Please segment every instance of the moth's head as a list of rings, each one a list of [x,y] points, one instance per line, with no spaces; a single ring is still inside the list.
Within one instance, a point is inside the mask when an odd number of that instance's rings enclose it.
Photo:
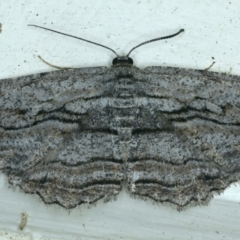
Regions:
[[[133,61],[132,58],[124,56],[119,56],[115,58],[114,58],[112,62],[113,65],[124,64],[133,65]]]

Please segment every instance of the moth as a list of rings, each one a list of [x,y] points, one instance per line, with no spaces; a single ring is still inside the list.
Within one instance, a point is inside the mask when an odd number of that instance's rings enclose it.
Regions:
[[[25,193],[38,194],[45,204],[58,204],[66,209],[70,209],[82,204],[92,204],[101,199],[107,201],[117,196],[124,187],[131,196],[152,200],[158,203],[170,203],[181,209],[189,205],[199,205],[207,203],[215,193],[219,194],[232,183],[239,181],[240,177],[240,76],[229,75],[210,71],[154,66],[141,69],[135,67],[129,55],[136,48],[150,42],[173,37],[184,31],[181,30],[175,34],[142,43],[135,47],[125,56],[118,56],[114,50],[99,44],[78,37],[78,39],[102,46],[114,52],[117,56],[113,61],[112,67],[95,67],[71,69],[48,72],[0,80],[0,169],[8,178],[9,184],[20,187]]]

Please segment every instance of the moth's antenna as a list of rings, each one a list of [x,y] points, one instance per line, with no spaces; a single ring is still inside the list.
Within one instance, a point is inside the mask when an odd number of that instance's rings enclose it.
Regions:
[[[130,55],[132,51],[141,46],[155,41],[166,39],[171,38],[176,36],[182,32],[184,32],[184,29],[182,29],[177,32],[177,33],[170,35],[162,37],[149,40],[142,43],[138,45],[131,49],[127,55],[126,56],[126,57],[130,57],[128,56]]]
[[[63,35],[71,37],[77,39],[93,44],[98,45],[96,46],[100,46],[107,49],[111,51],[118,57],[120,56],[112,49],[108,47],[98,43],[84,39],[79,37],[64,33],[54,30],[40,26],[32,24],[28,24],[28,26],[31,26],[43,29],[57,33]]]

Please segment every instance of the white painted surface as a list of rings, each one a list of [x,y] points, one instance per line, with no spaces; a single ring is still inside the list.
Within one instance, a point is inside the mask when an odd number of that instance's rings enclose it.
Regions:
[[[135,50],[131,56],[138,67],[153,66],[170,66],[203,69],[209,66],[212,62],[212,56],[216,63],[210,70],[240,75],[240,60],[239,56],[240,36],[240,4],[239,0],[225,1],[220,0],[210,1],[184,0],[180,1],[174,0],[127,0],[63,0],[59,1],[33,0],[0,0],[0,21],[2,25],[2,33],[0,33],[0,79],[54,70],[40,61],[37,55],[56,65],[78,67],[110,66],[114,55],[102,48],[49,32],[26,26],[30,23],[41,25],[101,43],[114,49],[120,54],[127,53],[130,48],[145,40],[174,33],[181,28],[185,28],[185,33],[167,41],[156,42]],[[168,206],[158,205],[130,198],[124,190],[115,201],[107,203],[100,203],[90,209],[82,208],[67,211],[57,206],[47,206],[37,197],[9,189],[6,178],[0,173],[0,232],[0,240],[11,239],[43,239],[47,238],[60,239],[207,239],[239,239],[240,233],[240,188],[234,186],[225,191],[222,195],[215,197],[208,206],[189,208],[185,211],[180,213]],[[29,215],[26,227],[21,233],[18,229],[22,211]]]

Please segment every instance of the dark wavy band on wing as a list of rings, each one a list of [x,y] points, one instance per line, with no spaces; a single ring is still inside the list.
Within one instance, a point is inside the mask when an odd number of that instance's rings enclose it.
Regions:
[[[121,158],[121,153],[114,147],[118,141],[117,136],[110,131],[106,132],[102,131],[79,131],[78,124],[63,123],[56,121],[48,121],[31,127],[17,130],[7,131],[0,131],[1,138],[0,145],[1,154],[0,169],[9,177],[9,181],[12,185],[20,187],[24,192],[31,193],[38,193],[45,203],[57,203],[66,208],[72,208],[83,203],[92,203],[102,198],[108,200],[118,194],[121,190],[124,177],[124,170]]]
[[[129,189],[132,194],[137,196],[150,198],[157,202],[167,202],[175,204],[180,208],[187,206],[189,203],[194,202],[202,203],[210,199],[212,192],[219,192],[227,187],[232,183],[236,181],[240,178],[240,174],[236,173],[240,170],[240,168],[228,170],[222,168],[216,164],[209,162],[203,162],[190,161],[186,164],[182,165],[174,166],[160,162],[152,161],[144,161],[132,163],[129,163],[128,170],[128,183]]]
[[[13,170],[8,169],[9,182],[15,186],[19,186],[24,192],[31,193],[35,193],[39,194],[45,203],[57,203],[68,209],[76,206],[82,203],[87,203],[89,204],[94,202],[101,198],[109,198],[117,195],[121,191],[123,178],[123,169],[121,164],[105,162],[96,162],[75,167],[63,166],[59,163],[50,164],[42,163],[27,171]]]
[[[195,119],[187,121],[174,123],[172,130],[150,131],[135,131],[132,141],[135,143],[130,151],[131,155],[128,161],[128,184],[130,192],[134,195],[150,198],[157,202],[168,202],[177,205],[180,209],[186,206],[191,202],[201,204],[207,202],[215,192],[219,193],[225,189],[233,182],[239,181],[240,177],[240,130],[239,126],[224,125],[209,121],[205,121],[201,119]]]

